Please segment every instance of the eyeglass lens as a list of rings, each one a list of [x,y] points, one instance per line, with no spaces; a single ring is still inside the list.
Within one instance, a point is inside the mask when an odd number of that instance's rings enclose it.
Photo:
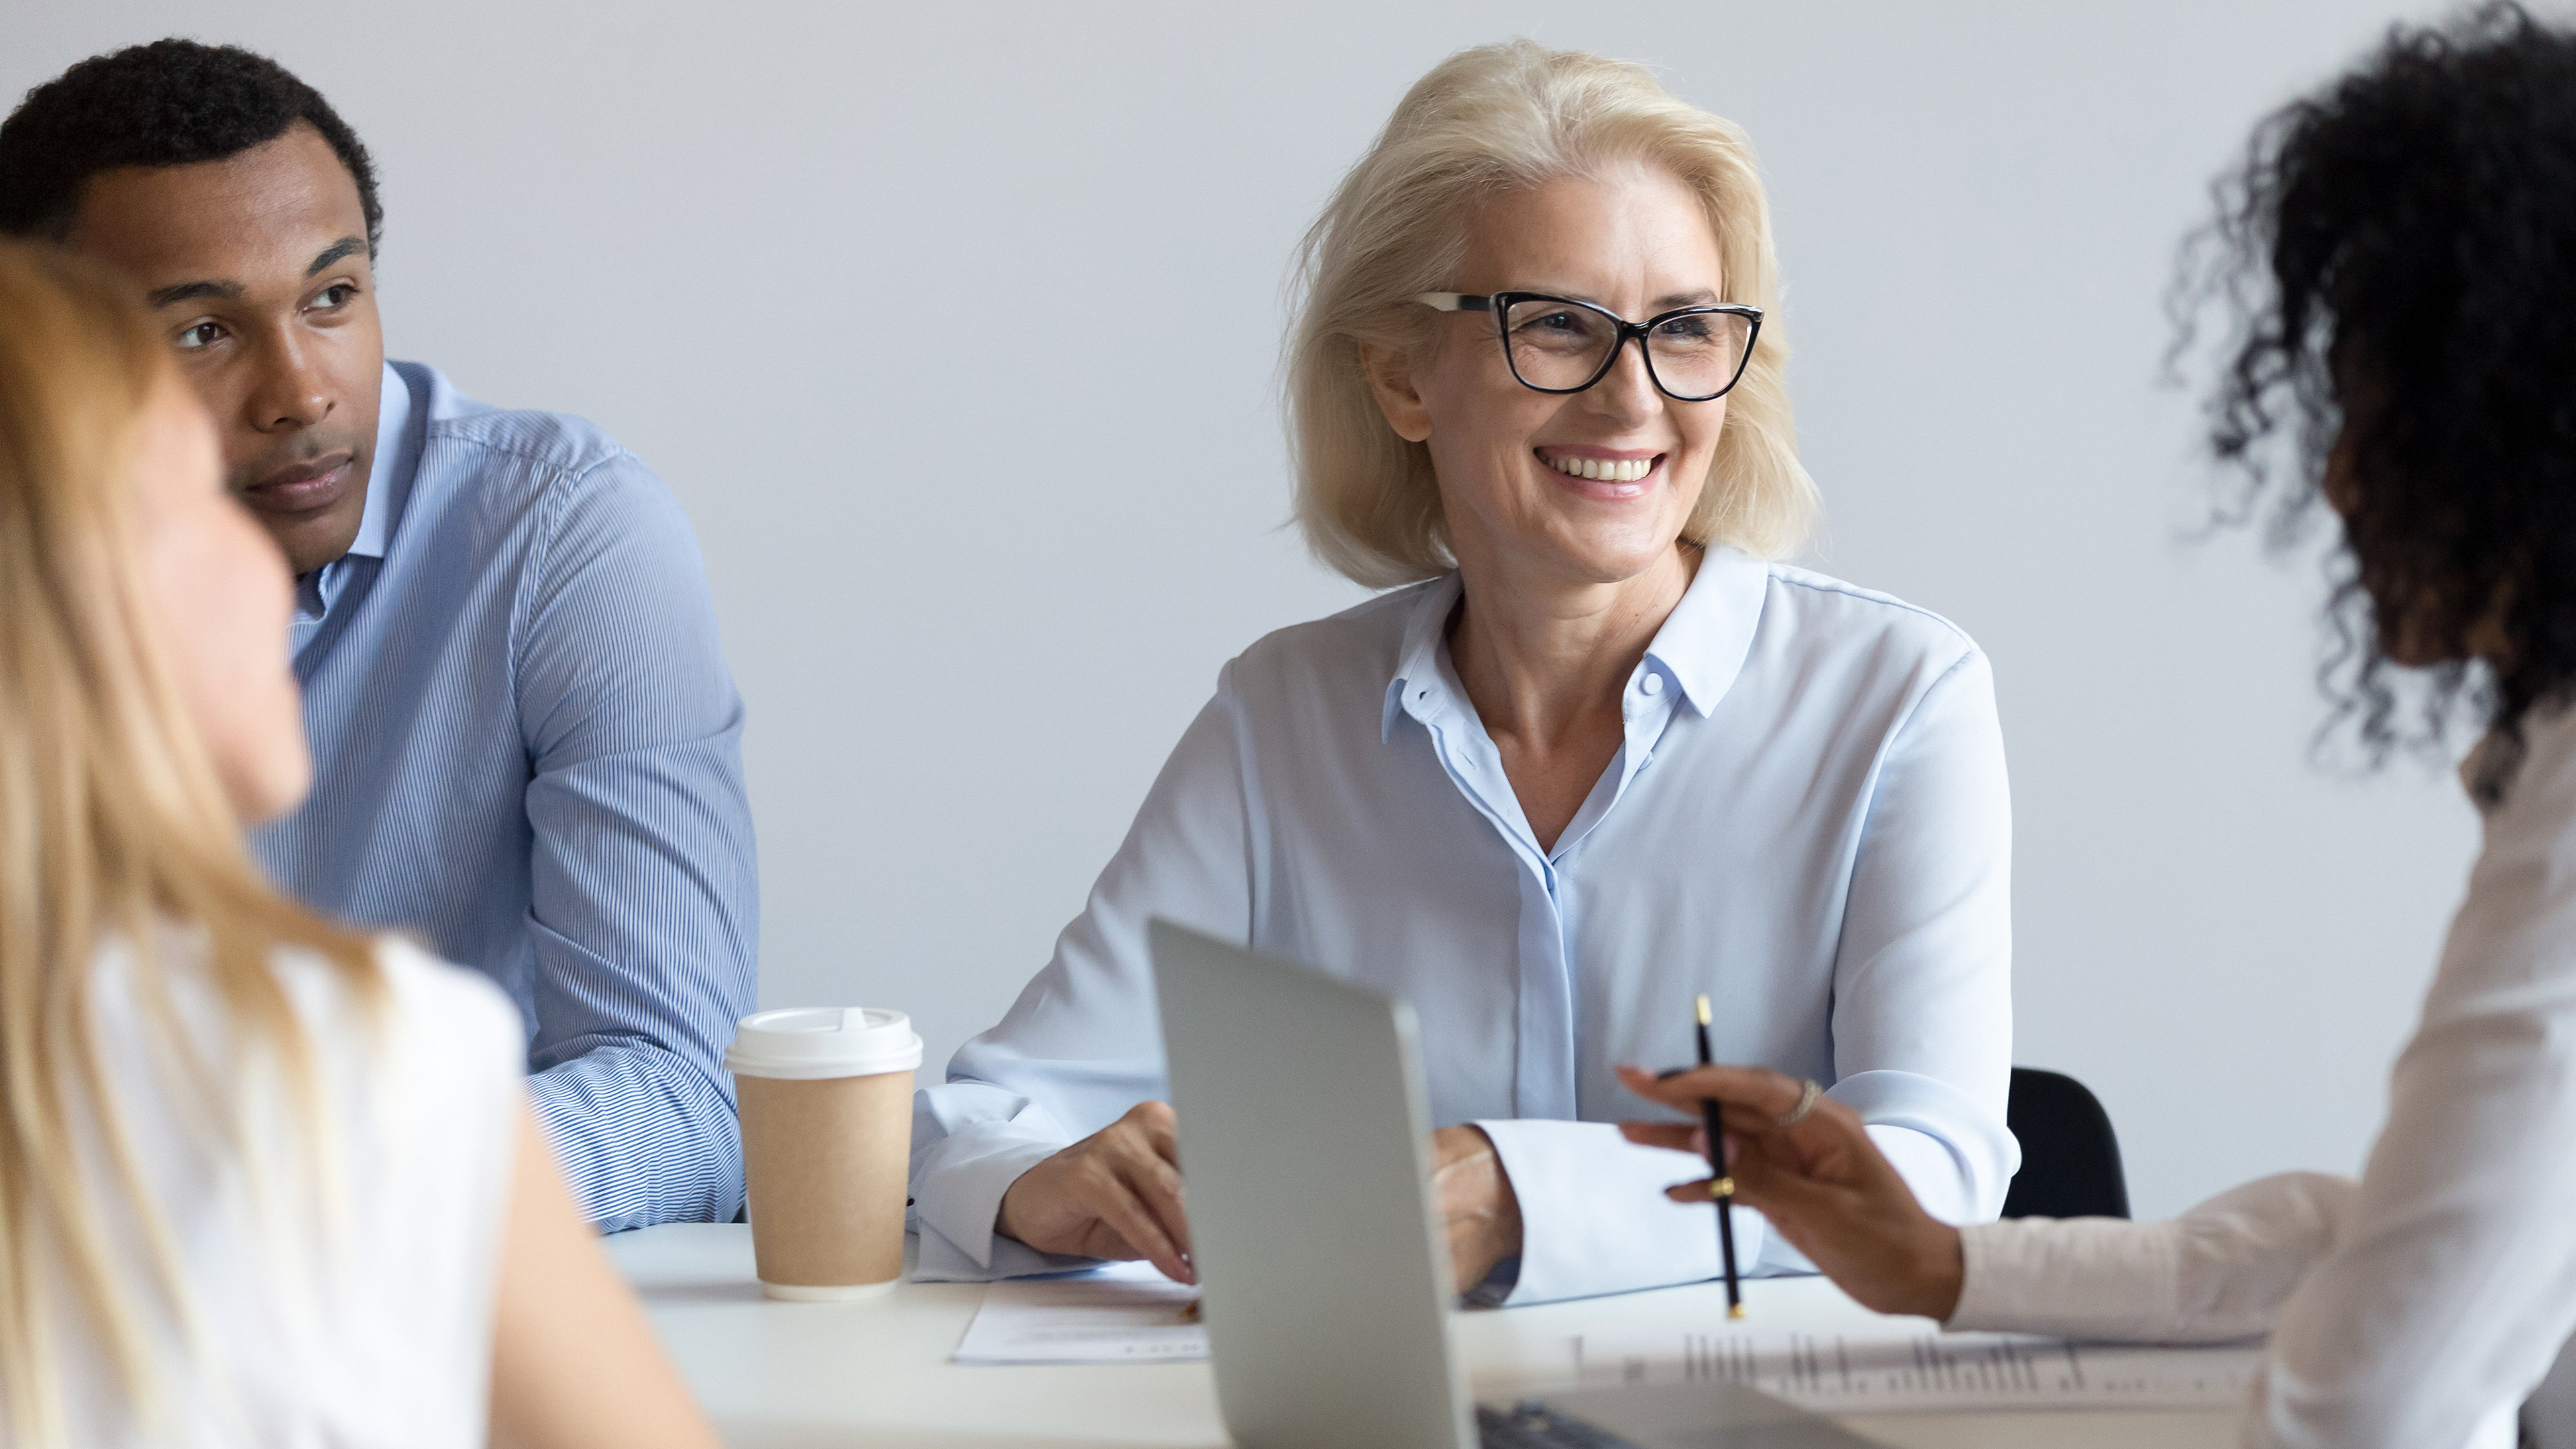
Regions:
[[[1620,336],[1615,322],[1601,312],[1550,300],[1523,300],[1512,303],[1502,319],[1509,360],[1516,375],[1529,386],[1560,390],[1582,388],[1601,372]],[[1706,398],[1725,391],[1741,372],[1751,331],[1751,320],[1735,313],[1702,313],[1675,317],[1656,327],[1645,339],[1652,372],[1665,391],[1683,398]]]

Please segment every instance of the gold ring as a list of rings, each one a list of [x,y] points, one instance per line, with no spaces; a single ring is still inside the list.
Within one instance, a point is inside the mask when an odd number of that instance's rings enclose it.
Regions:
[[[1710,1197],[1722,1199],[1732,1197],[1736,1187],[1731,1176],[1716,1178],[1710,1184]]]

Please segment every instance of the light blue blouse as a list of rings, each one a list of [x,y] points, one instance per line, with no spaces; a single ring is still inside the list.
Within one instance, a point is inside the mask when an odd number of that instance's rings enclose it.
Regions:
[[[1081,913],[1002,1023],[959,1050],[944,1083],[918,1094],[912,1169],[923,1278],[984,1278],[1081,1266],[994,1234],[1006,1187],[1038,1160],[1167,1090],[1144,929],[1156,914],[1406,996],[1416,1009],[1434,1123],[1476,1122],[1492,1136],[1521,1204],[1525,1243],[1509,1302],[1538,1301],[1706,1278],[1719,1270],[1709,1211],[1670,1204],[1656,1190],[1700,1170],[1684,1155],[1627,1145],[1610,1123],[1657,1113],[1618,1086],[1614,1066],[1691,1061],[1692,997],[1711,995],[1718,1057],[1818,1079],[1861,1113],[1930,1211],[1955,1222],[1994,1218],[2020,1155],[2003,1122],[2010,1063],[2009,800],[1989,667],[1970,639],[1936,615],[1823,576],[1713,548],[1626,686],[1626,743],[1551,852],[1537,845],[1444,643],[1461,584],[1450,574],[1266,637],[1221,670],[1216,695],[1184,734]],[[1741,1209],[1739,1248],[1772,1271],[1805,1264]]]

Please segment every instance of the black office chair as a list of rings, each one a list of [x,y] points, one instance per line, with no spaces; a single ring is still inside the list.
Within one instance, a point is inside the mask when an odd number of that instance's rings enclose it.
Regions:
[[[2022,1164],[2009,1187],[2002,1213],[2004,1218],[2106,1216],[2126,1219],[2130,1214],[2119,1148],[2110,1120],[2095,1096],[2077,1080],[2054,1071],[2016,1067],[2012,1071],[2008,1102],[2008,1127],[2022,1145]]]

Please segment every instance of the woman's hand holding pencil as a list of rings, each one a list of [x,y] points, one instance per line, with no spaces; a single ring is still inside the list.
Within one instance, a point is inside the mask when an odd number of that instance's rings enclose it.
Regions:
[[[1956,1307],[1963,1274],[1959,1232],[1926,1213],[1851,1108],[1827,1096],[1800,1121],[1783,1123],[1803,1097],[1801,1082],[1766,1069],[1703,1065],[1662,1078],[1635,1066],[1621,1066],[1621,1080],[1634,1093],[1698,1117],[1705,1102],[1720,1105],[1726,1162],[1737,1200],[1763,1213],[1771,1226],[1861,1304],[1878,1311],[1947,1319]],[[1707,1155],[1705,1128],[1691,1123],[1629,1122],[1621,1130],[1631,1143]],[[1710,1178],[1668,1188],[1667,1196],[1686,1204],[1711,1201]]]

